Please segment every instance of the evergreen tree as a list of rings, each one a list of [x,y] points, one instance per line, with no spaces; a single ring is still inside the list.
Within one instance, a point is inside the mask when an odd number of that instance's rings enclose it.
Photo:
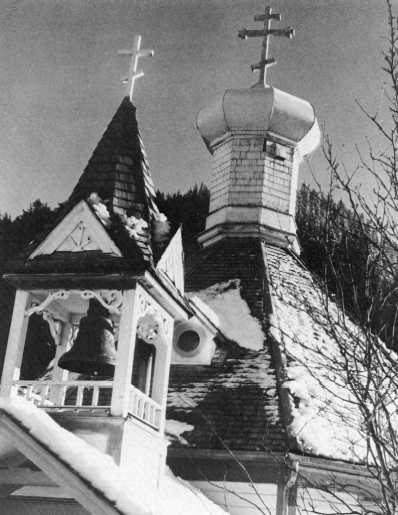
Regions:
[[[160,211],[166,215],[171,225],[171,233],[173,234],[181,224],[182,226],[182,234],[184,250],[187,255],[198,250],[197,235],[204,230],[205,226],[206,217],[208,213],[210,196],[208,188],[202,183],[200,186],[196,185],[192,187],[184,194],[179,191],[172,194],[165,194],[158,191],[156,200]]]

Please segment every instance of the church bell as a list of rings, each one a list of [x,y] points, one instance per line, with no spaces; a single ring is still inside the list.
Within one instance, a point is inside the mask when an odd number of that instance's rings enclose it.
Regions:
[[[113,322],[108,311],[104,308],[100,302],[95,299],[90,299],[89,306],[86,316],[81,319],[79,326],[79,331],[76,339],[71,349],[61,356],[57,366],[67,370],[91,376],[113,377],[116,357],[116,352]]]

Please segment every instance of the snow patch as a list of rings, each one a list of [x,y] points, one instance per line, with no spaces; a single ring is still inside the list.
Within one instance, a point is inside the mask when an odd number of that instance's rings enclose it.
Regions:
[[[136,237],[143,234],[148,228],[148,223],[142,218],[137,218],[133,216],[127,217],[125,214],[121,215],[121,219],[130,237]]]
[[[190,297],[190,302],[204,315],[217,327],[220,327],[220,320],[216,313],[210,308],[210,306],[203,301],[198,297],[196,296],[192,296],[194,297]]]
[[[165,429],[166,435],[173,441],[177,441],[184,445],[188,445],[187,440],[181,435],[194,430],[194,426],[180,421],[171,419],[167,419]]]
[[[105,226],[109,226],[111,222],[110,218],[110,214],[106,206],[103,202],[99,195],[95,191],[88,196],[88,202],[92,207],[94,211],[99,219]]]
[[[246,302],[240,295],[240,279],[234,279],[222,283],[218,283],[205,289],[187,294],[204,314],[217,325],[222,333],[229,339],[234,341],[243,347],[255,350],[260,350],[263,346],[265,337],[260,323],[251,313],[249,307]]]

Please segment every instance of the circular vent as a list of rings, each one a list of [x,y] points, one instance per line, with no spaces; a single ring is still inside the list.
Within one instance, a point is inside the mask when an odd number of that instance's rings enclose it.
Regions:
[[[176,344],[179,350],[185,353],[190,354],[194,353],[198,349],[200,342],[200,336],[196,331],[192,330],[186,330],[179,335],[179,336]]]
[[[190,358],[196,356],[203,350],[203,346],[206,340],[206,335],[202,327],[193,320],[190,320],[177,324],[174,336],[174,346],[175,352],[184,358]]]

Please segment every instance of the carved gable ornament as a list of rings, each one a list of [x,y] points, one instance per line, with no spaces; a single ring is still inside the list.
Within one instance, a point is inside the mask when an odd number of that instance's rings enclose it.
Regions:
[[[56,251],[69,251],[76,252],[88,250],[101,250],[100,246],[96,241],[94,237],[90,234],[90,230],[83,221],[80,221],[72,231],[65,239],[56,249]]]
[[[49,255],[57,251],[80,252],[94,250],[99,250],[105,253],[117,256],[122,256],[120,251],[109,236],[102,224],[93,213],[85,201],[81,201],[71,210],[36,249],[29,258],[30,260],[39,255]]]

